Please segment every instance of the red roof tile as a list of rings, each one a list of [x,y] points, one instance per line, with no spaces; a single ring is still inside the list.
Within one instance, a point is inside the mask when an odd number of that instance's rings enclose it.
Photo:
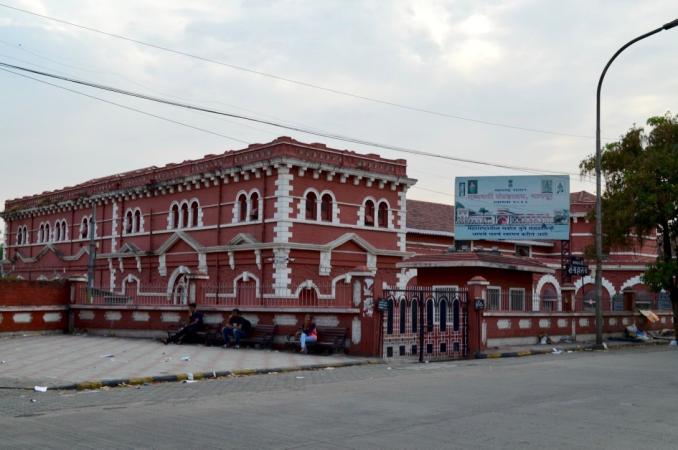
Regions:
[[[580,191],[576,192],[570,193],[570,203],[595,203],[595,199],[596,199],[595,195],[586,191]]]
[[[451,253],[428,255],[418,255],[397,264],[398,268],[408,268],[412,267],[421,268],[428,267],[432,268],[439,267],[491,267],[512,270],[547,273],[551,273],[555,272],[544,264],[533,258],[509,256],[488,252],[453,252]]]
[[[407,228],[415,230],[426,230],[428,231],[454,233],[454,206],[452,205],[407,199]]]

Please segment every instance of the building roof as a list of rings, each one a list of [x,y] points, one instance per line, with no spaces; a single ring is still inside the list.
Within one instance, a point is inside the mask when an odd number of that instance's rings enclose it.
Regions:
[[[178,163],[171,163],[161,167],[152,166],[90,180],[72,186],[6,201],[5,210],[29,208],[75,200],[108,192],[146,188],[161,183],[187,179],[202,174],[217,176],[226,172],[237,171],[247,166],[255,166],[282,160],[305,163],[312,168],[321,166],[362,172],[410,182],[415,181],[407,179],[406,171],[407,163],[405,159],[385,159],[376,154],[365,154],[347,150],[332,149],[321,143],[304,143],[283,135],[270,142],[262,144],[252,144],[243,149],[227,151],[218,155],[211,154],[195,160],[188,160]]]
[[[427,232],[434,232],[430,234],[446,233],[451,235],[454,231],[454,206],[452,205],[407,199],[407,226],[408,232],[414,233],[423,232],[422,234],[429,234]]]
[[[570,204],[577,203],[595,203],[596,198],[595,195],[586,191],[579,191],[570,193]]]
[[[555,271],[536,259],[523,257],[507,256],[491,252],[480,252],[457,252],[434,255],[418,255],[397,264],[397,268],[431,268],[454,267],[481,267],[540,273],[554,273]]]

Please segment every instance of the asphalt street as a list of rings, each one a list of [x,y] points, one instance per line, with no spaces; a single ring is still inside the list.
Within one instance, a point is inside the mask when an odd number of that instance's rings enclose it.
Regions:
[[[663,347],[600,352],[585,352],[511,359],[466,361],[443,363],[363,366],[337,369],[252,376],[186,383],[173,383],[92,391],[49,391],[45,393],[11,389],[0,390],[0,448],[218,448],[392,448],[396,449],[457,448],[573,449],[580,448],[639,449],[678,449],[678,349]]]

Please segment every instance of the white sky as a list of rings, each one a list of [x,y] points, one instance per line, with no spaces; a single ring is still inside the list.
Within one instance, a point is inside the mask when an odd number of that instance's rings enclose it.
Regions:
[[[595,130],[595,87],[604,63],[624,42],[678,17],[678,2],[671,0],[548,1],[544,0],[474,1],[337,0],[333,1],[208,1],[158,0],[78,1],[0,0],[21,8],[241,66],[365,96],[476,119],[593,137]],[[249,114],[374,141],[454,156],[575,173],[580,160],[594,151],[594,139],[549,135],[488,126],[399,109],[308,88],[172,54],[70,27],[0,7],[0,60],[229,111]],[[0,201],[71,185],[99,176],[241,148],[246,145],[161,121],[0,71]],[[613,139],[650,116],[678,110],[678,28],[658,34],[628,49],[613,65],[603,86],[602,136]],[[454,176],[516,174],[508,170],[448,162],[350,144],[278,129],[190,112],[71,85],[75,89],[250,142],[267,142],[280,135],[408,160],[410,176],[419,179],[409,198],[451,203]],[[571,176],[572,191],[596,188],[592,182]]]

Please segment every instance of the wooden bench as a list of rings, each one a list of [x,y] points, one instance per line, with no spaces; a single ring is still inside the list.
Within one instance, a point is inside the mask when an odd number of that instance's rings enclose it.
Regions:
[[[322,351],[326,354],[337,352],[345,353],[345,343],[347,335],[347,329],[342,327],[317,327],[318,340],[315,342],[307,342],[307,348],[309,352],[318,352]],[[288,336],[287,345],[295,349],[300,347],[299,336]]]
[[[253,325],[248,336],[241,338],[240,345],[246,345],[263,348],[272,348],[274,337],[277,331],[277,325],[259,324],[255,326]],[[206,332],[204,343],[208,346],[219,346],[224,345],[224,341],[222,331],[222,325],[215,327],[211,327]]]

